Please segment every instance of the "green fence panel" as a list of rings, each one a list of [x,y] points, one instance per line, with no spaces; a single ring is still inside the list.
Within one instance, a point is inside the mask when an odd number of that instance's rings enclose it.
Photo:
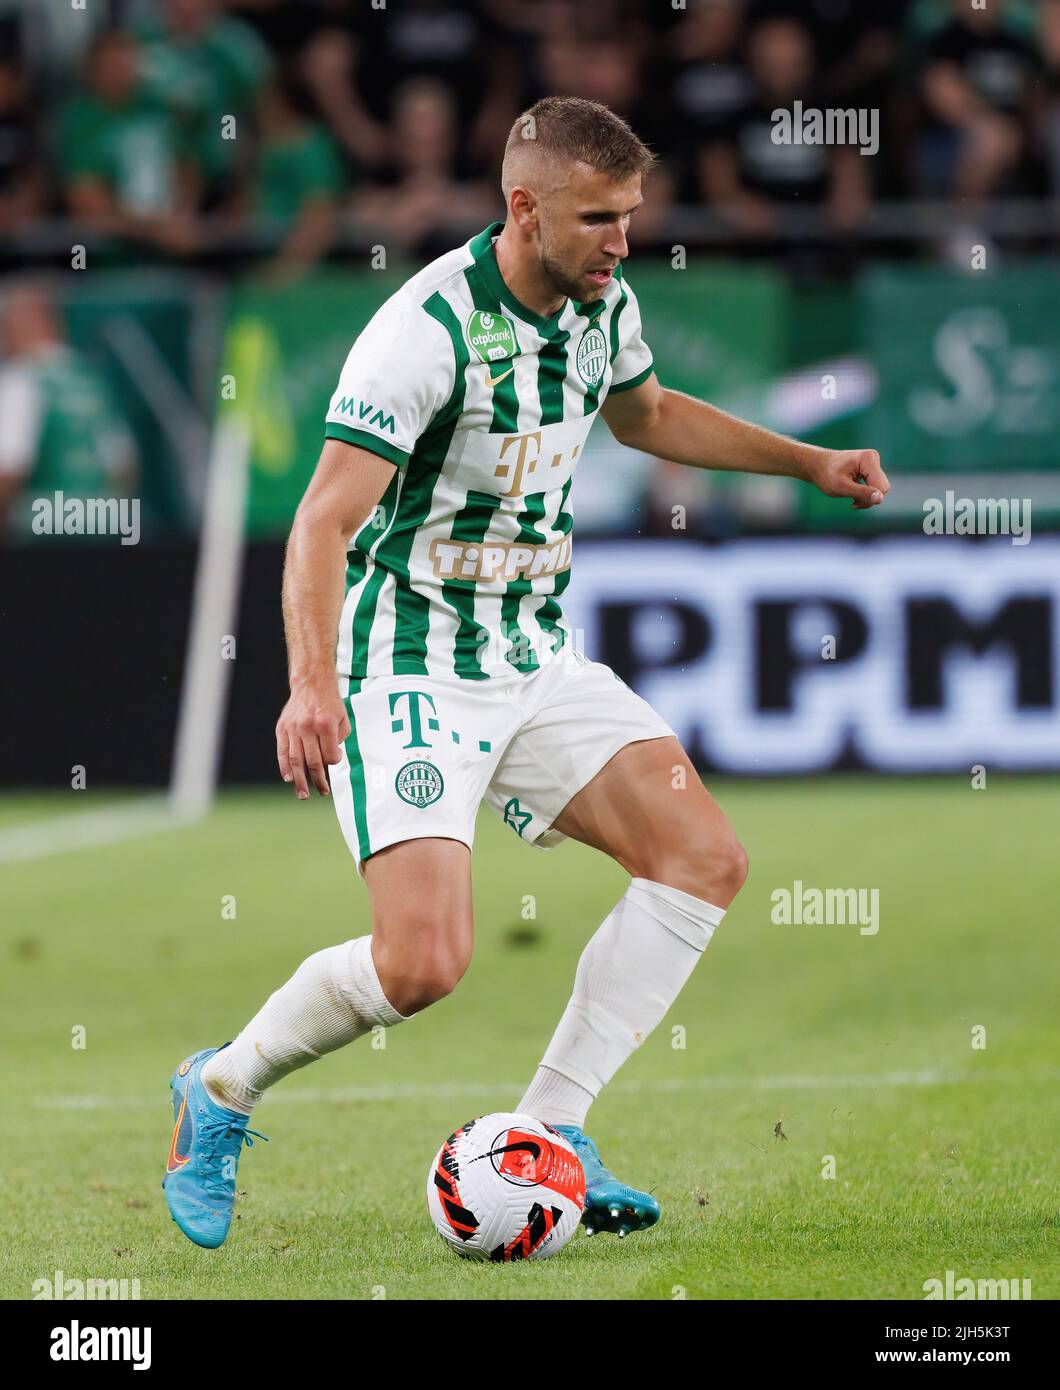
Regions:
[[[869,417],[871,439],[902,470],[965,472],[975,470],[1056,468],[1060,406],[1060,276],[1053,261],[999,271],[942,272],[930,269],[873,269],[859,280],[863,345],[879,372],[880,388]]]
[[[716,266],[706,269],[673,270],[655,264],[639,267],[635,264],[629,268],[629,279],[640,305],[645,338],[653,352],[657,374],[665,386],[709,399],[726,397],[768,380],[779,368],[783,358],[787,327],[787,291],[781,276],[765,268]]]
[[[117,412],[134,436],[139,460],[139,479],[136,491],[142,503],[144,528],[150,532],[180,531],[191,526],[184,461],[174,443],[180,422],[159,417],[182,408],[198,410],[191,352],[195,311],[191,279],[171,273],[104,274],[84,287],[72,287],[63,293],[60,304],[71,346],[103,375]]]
[[[377,308],[406,278],[403,272],[358,274],[323,274],[286,289],[269,290],[246,285],[233,295],[222,354],[222,400],[231,399],[249,419],[252,433],[252,470],[248,506],[248,528],[251,534],[274,534],[286,531],[315,466],[323,443],[324,417],[349,348]]]

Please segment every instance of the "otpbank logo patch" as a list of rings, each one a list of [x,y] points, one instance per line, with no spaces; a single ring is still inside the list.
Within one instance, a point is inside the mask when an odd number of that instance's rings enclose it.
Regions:
[[[483,363],[494,363],[519,355],[519,348],[513,323],[502,315],[486,311],[475,311],[467,321],[466,334],[469,345]]]

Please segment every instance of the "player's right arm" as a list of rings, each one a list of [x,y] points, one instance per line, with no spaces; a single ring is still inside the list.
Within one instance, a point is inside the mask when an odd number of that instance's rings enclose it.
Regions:
[[[297,510],[287,546],[283,582],[283,607],[291,694],[276,725],[278,767],[285,781],[293,783],[300,800],[308,797],[310,779],[321,795],[329,794],[326,767],[341,761],[340,745],[351,730],[339,691],[335,667],[335,651],[345,586],[347,542],[374,511],[395,472],[395,465],[369,450],[335,439],[327,439],[313,476]]]

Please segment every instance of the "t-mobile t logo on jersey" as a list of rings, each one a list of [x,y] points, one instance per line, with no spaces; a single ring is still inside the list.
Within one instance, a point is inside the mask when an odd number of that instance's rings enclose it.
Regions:
[[[498,456],[502,461],[512,445],[517,445],[514,460],[499,463],[494,472],[495,477],[510,482],[510,488],[500,496],[514,497],[522,495],[525,490],[524,479],[526,475],[535,472],[540,461],[541,430],[522,435],[504,436]],[[564,453],[558,452],[553,455],[549,467],[556,468],[564,461]],[[577,443],[566,457],[572,465],[576,459],[581,446]]]

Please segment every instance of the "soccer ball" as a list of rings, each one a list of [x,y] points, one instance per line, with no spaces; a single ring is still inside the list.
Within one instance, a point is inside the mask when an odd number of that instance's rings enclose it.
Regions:
[[[427,1181],[427,1205],[435,1227],[451,1249],[463,1257],[500,1262],[552,1256],[562,1249],[578,1227],[585,1200],[585,1176],[580,1160],[567,1140],[552,1127],[525,1114],[493,1113],[467,1122],[443,1143],[429,1171]]]

